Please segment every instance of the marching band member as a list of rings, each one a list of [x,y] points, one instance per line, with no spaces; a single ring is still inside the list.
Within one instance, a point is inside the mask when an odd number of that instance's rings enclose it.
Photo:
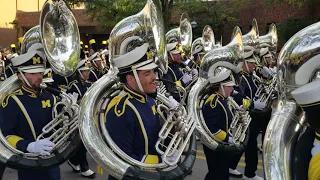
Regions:
[[[134,159],[149,164],[155,164],[159,163],[159,156],[155,148],[155,145],[158,138],[158,134],[161,128],[159,117],[156,108],[156,101],[148,94],[152,94],[156,92],[156,76],[153,70],[158,67],[153,61],[153,59],[149,59],[146,53],[149,47],[149,43],[146,43],[115,59],[114,62],[115,66],[119,68],[119,74],[120,80],[123,84],[123,89],[119,95],[112,99],[107,108],[106,113],[106,127],[111,137],[118,147],[128,155]],[[171,98],[171,106],[177,106],[178,103]],[[110,176],[109,176],[109,179],[116,179]]]
[[[79,98],[82,98],[85,93],[92,83],[89,81],[88,81],[90,73],[90,67],[89,69],[87,62],[86,64],[86,59],[84,59],[80,61],[79,62],[76,69],[78,70],[73,74],[72,79],[74,79],[69,85],[69,89],[66,91],[71,93],[75,92],[79,94]]]
[[[89,42],[89,43],[91,47],[90,52],[89,50],[89,54],[90,56],[97,52],[98,52],[98,46],[95,40],[96,39],[91,39]]]
[[[226,70],[226,71],[214,77],[213,74],[208,74],[210,83],[214,85],[214,93],[208,97],[202,109],[203,115],[205,121],[207,126],[212,134],[218,139],[223,142],[228,143],[233,143],[232,136],[228,131],[230,125],[232,121],[233,115],[229,108],[227,104],[227,99],[231,94],[233,90],[235,83],[234,79],[230,70]],[[231,155],[227,152],[223,151],[214,151],[203,145],[203,149],[206,156],[206,159],[209,172],[206,174],[205,180],[213,180],[211,179],[220,180],[229,180],[229,171],[230,161],[235,158]]]
[[[0,59],[0,82],[6,80],[7,76],[6,78],[5,69],[5,62],[4,61]]]
[[[40,84],[42,83],[43,73],[45,71],[43,62],[44,60],[44,54],[39,51],[28,51],[27,53],[12,59],[12,64],[17,70],[17,75],[21,83],[21,88],[7,95],[3,101],[0,110],[0,125],[3,134],[11,145],[21,151],[26,152],[44,155],[49,155],[55,144],[46,139],[36,140],[38,135],[41,134],[43,127],[52,120],[52,108],[56,101],[55,96],[45,91],[40,90]],[[60,171],[59,166],[51,169],[42,171],[22,170],[18,170],[18,176],[19,180],[60,180]]]
[[[11,59],[12,59],[18,56],[17,54],[8,54],[5,58],[5,73],[7,77],[8,78],[14,74],[15,74],[15,71],[13,66],[12,65]]]
[[[262,123],[260,117],[261,114],[259,112],[257,113],[254,111],[260,111],[265,108],[265,104],[259,101],[254,99],[257,88],[256,82],[254,80],[253,73],[255,69],[257,61],[254,55],[254,48],[249,46],[245,46],[244,61],[242,75],[240,79],[239,87],[235,90],[239,91],[250,99],[252,103],[250,109],[250,115],[252,119],[250,123],[249,130],[250,131],[248,143],[245,149],[245,160],[246,164],[244,176],[244,179],[249,180],[259,180],[263,179],[255,174],[257,169],[258,161],[257,142],[257,138],[260,132],[260,123]]]
[[[183,68],[181,64],[182,59],[181,58],[181,51],[177,50],[176,48],[177,42],[173,43],[167,44],[167,49],[169,56],[168,55],[169,62],[168,71],[167,73],[163,75],[163,79],[168,80],[172,82],[174,82],[178,85],[185,87],[192,81],[192,77],[191,75],[187,73],[183,73]],[[178,91],[177,93],[176,87],[171,85],[171,84],[164,82],[165,85],[167,89],[171,94],[177,101],[180,101],[180,97]]]
[[[204,50],[202,45],[197,45],[193,51],[192,52],[192,59],[194,62],[193,67],[192,65],[192,69],[199,67],[203,57],[205,54]]]
[[[292,96],[305,113],[304,115],[305,119],[308,124],[309,128],[308,129],[312,130],[315,134],[313,142],[313,146],[311,148],[311,152],[309,151],[311,158],[309,162],[308,173],[308,180],[319,180],[320,178],[320,134],[319,111],[319,107],[320,95],[319,97],[320,84],[318,80],[316,80],[302,86],[295,90],[291,92]],[[304,143],[302,149],[309,149],[309,145]],[[301,167],[303,173],[304,171],[304,167]],[[306,179],[305,176],[301,177]]]
[[[90,69],[87,65],[85,60],[86,59],[82,60],[78,63],[76,74],[75,72],[73,76],[75,80],[74,81],[70,83],[70,89],[67,90],[68,93],[73,94],[71,93],[76,93],[80,96],[78,96],[78,101],[81,99],[87,90],[91,85],[91,82],[86,81],[89,79]],[[84,143],[81,143],[78,148],[75,154],[69,159],[68,164],[72,167],[73,171],[77,173],[81,171],[81,176],[88,178],[95,178],[95,172],[92,171],[89,167],[89,165],[86,157],[87,151],[83,144]]]
[[[89,54],[89,49],[88,45],[84,45],[84,49],[85,57],[88,58],[90,53]]]
[[[108,48],[108,40],[103,40],[102,43],[102,50],[101,51],[109,49]]]
[[[46,68],[43,74],[43,77],[42,82],[47,84],[47,85],[52,87],[52,83],[55,81],[52,79],[52,75],[53,73],[51,68],[47,68],[47,70]]]
[[[93,83],[103,76],[106,72],[104,71],[106,70],[104,66],[103,57],[104,54],[97,52],[96,52],[88,58],[88,60],[91,64],[92,70],[91,68],[90,74],[89,81]],[[108,50],[102,52],[108,54]]]

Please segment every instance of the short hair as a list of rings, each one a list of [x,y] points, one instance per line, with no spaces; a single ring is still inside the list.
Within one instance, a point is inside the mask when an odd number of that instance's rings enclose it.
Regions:
[[[119,79],[120,77],[120,82],[124,83],[128,83],[127,82],[126,76],[128,75],[132,75],[133,77],[133,72],[131,71],[126,73],[120,74],[118,74]]]

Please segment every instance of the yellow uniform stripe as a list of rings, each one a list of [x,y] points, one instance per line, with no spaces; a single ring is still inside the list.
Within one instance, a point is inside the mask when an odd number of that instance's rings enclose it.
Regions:
[[[144,163],[149,164],[158,164],[159,163],[159,159],[157,155],[147,155],[144,161]]]
[[[33,136],[36,141],[36,135],[32,121],[26,110],[24,106],[18,98],[14,95],[12,97],[16,102],[20,108],[24,115],[28,123]]]
[[[226,139],[224,138],[226,138],[227,134],[225,131],[221,130],[219,131],[215,134],[214,135],[215,137],[222,141]]]
[[[16,146],[19,141],[24,139],[20,137],[15,135],[10,135],[12,136],[9,136],[6,138],[7,140],[10,144],[11,145],[15,148],[18,148]]]

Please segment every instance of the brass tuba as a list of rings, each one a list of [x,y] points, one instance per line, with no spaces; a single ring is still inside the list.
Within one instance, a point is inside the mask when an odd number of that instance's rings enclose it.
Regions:
[[[248,46],[257,47],[259,44],[259,32],[257,22],[255,18],[254,18],[252,22],[252,27],[250,31],[242,37],[243,39],[243,44],[244,46]]]
[[[47,1],[45,4],[41,13],[40,25],[30,29],[23,38],[22,47],[23,53],[27,52],[29,48],[37,43],[48,43],[45,41],[50,41],[51,45],[50,48],[45,45],[44,44],[43,49],[46,53],[48,60],[52,67],[56,67],[55,71],[60,74],[65,75],[71,75],[75,70],[80,55],[79,38],[79,33],[75,19],[69,7],[61,0],[57,1]],[[78,107],[69,95],[62,93],[61,96],[65,99],[64,103],[57,103],[53,108],[53,120],[46,126],[42,130],[42,132],[37,139],[42,139],[46,135],[50,134],[49,139],[56,144],[50,155],[46,156],[30,153],[24,153],[14,148],[9,144],[1,132],[0,135],[0,161],[13,168],[24,169],[44,169],[56,166],[66,161],[70,156],[80,142],[80,138],[78,133],[76,133],[77,127],[77,123]],[[17,75],[15,74],[3,82],[0,87],[0,100],[1,102],[6,95],[15,90],[21,87]],[[57,111],[58,106],[62,107],[62,111]],[[49,53],[57,52],[59,54],[53,55]],[[50,27],[50,32],[47,28]]]
[[[142,11],[135,15],[127,17],[119,22],[113,29],[110,35],[110,56],[109,60],[111,65],[109,72],[98,80],[86,93],[82,99],[80,107],[80,123],[79,128],[81,136],[85,146],[96,162],[110,174],[116,178],[121,179],[161,179],[164,177],[167,179],[176,179],[183,178],[191,168],[195,160],[195,154],[196,148],[195,139],[192,134],[194,126],[192,123],[188,123],[185,109],[181,106],[177,109],[167,114],[170,118],[163,123],[169,126],[173,125],[172,121],[176,122],[184,128],[174,136],[172,142],[180,142],[175,144],[172,149],[168,148],[165,151],[157,150],[162,157],[163,162],[159,164],[147,164],[134,160],[125,153],[114,143],[107,130],[104,123],[105,110],[111,99],[119,94],[122,86],[117,76],[118,70],[114,65],[113,60],[117,57],[144,43],[149,43],[152,53],[157,61],[156,62],[162,70],[167,70],[167,60],[166,43],[164,33],[164,28],[160,1],[156,0],[148,0]],[[161,103],[158,108],[159,114],[167,111],[168,98],[162,94],[158,93],[156,100]],[[162,130],[163,134],[159,135],[159,142],[167,135],[166,128],[168,126],[163,126]],[[186,157],[181,161],[179,159],[184,149],[187,149]],[[176,155],[176,158],[168,163],[167,159]],[[132,38],[130,42],[127,42],[128,38]],[[123,53],[121,49],[127,49]]]
[[[261,48],[268,47],[270,51],[274,55],[276,55],[277,49],[278,38],[276,25],[272,23],[269,28],[269,32],[266,35],[262,36],[259,37],[259,48]]]
[[[187,14],[185,13],[184,12],[181,16],[180,21],[180,26],[169,31],[165,34],[166,39],[166,43],[170,43],[177,42],[180,47],[181,45],[181,49],[183,53],[184,52],[186,57],[190,57],[192,41],[192,27]]]
[[[305,161],[305,163],[301,163],[300,159],[301,155],[307,155],[311,153],[310,149],[304,153],[298,152],[297,147],[306,142],[302,139],[308,130],[317,128],[319,127],[314,127],[308,128],[308,119],[306,119],[304,111],[301,108],[292,97],[291,93],[298,88],[307,84],[316,79],[319,71],[320,63],[319,59],[320,45],[320,21],[303,29],[289,39],[281,50],[278,59],[278,72],[279,102],[277,108],[268,125],[264,141],[264,149],[263,153],[264,161],[264,167],[266,179],[270,180],[307,179],[307,171],[302,178],[297,177],[298,174],[309,166],[309,161]],[[312,144],[314,139],[314,130],[312,130],[313,137],[311,142],[307,142]],[[305,144],[303,149],[307,149]]]
[[[215,46],[215,38],[214,33],[212,29],[209,25],[206,25],[203,30],[202,37],[200,37],[193,41],[191,48],[191,52],[194,52],[197,46],[202,46],[204,52],[208,52],[214,48]]]
[[[215,137],[209,130],[204,121],[201,109],[203,105],[205,100],[210,94],[208,87],[209,82],[208,77],[208,72],[211,71],[215,72],[218,68],[229,69],[238,74],[242,68],[238,67],[240,60],[241,62],[243,52],[242,35],[239,27],[236,27],[233,32],[232,40],[229,44],[223,47],[214,49],[208,52],[203,58],[200,68],[198,81],[194,85],[189,93],[187,106],[188,112],[193,120],[195,121],[196,127],[196,135],[200,138],[201,142],[211,149],[215,150],[223,143]]]

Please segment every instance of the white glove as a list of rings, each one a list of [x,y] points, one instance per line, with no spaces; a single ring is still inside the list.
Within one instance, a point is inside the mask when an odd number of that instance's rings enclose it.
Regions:
[[[192,77],[188,74],[184,74],[182,78],[183,83],[185,84],[189,83],[192,79]]]
[[[232,93],[232,95],[237,95],[239,92],[235,90],[233,90]]]
[[[196,69],[192,69],[192,74],[193,76],[197,76],[198,74],[198,70]]]
[[[261,69],[260,70],[261,75],[265,78],[269,78],[271,75],[271,74],[270,70],[266,67],[265,66]]]
[[[229,136],[228,139],[228,143],[233,144],[233,137]]]
[[[169,107],[170,109],[174,109],[179,106],[179,103],[172,97],[174,96],[169,96]]]
[[[254,109],[260,110],[264,109],[266,105],[259,100],[255,100],[257,101],[254,101]]]
[[[71,98],[74,103],[77,103],[78,97],[78,93],[74,92],[71,94],[72,93],[68,93],[68,94]]]
[[[313,156],[320,152],[320,142],[318,142],[315,138],[313,145],[314,146],[311,151],[312,156]]]
[[[50,152],[53,148],[55,144],[52,142],[46,139],[40,139],[42,140],[38,140],[34,142],[29,143],[27,147],[27,151],[31,153],[34,153],[44,155],[50,155]]]

